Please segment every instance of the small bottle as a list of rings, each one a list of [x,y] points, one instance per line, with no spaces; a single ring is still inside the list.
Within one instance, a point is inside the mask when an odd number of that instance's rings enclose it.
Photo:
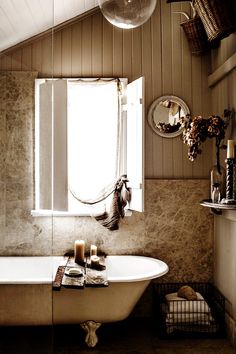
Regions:
[[[220,185],[219,183],[215,183],[213,186],[212,197],[212,202],[215,203],[220,203],[221,199],[221,194],[219,189]]]
[[[226,179],[226,172],[224,168],[220,165],[219,166],[215,165],[211,170],[211,174],[210,172],[211,178],[211,199],[213,199],[213,195],[214,186],[216,183],[219,184],[219,190],[221,195],[221,199],[225,197]]]

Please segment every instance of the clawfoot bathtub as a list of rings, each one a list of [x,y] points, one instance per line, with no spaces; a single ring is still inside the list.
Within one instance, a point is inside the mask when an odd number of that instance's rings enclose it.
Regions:
[[[168,272],[168,266],[163,262],[154,258],[138,256],[129,256],[108,256],[106,259],[107,271],[109,286],[106,288],[86,288],[82,290],[63,288],[59,291],[52,291],[52,282],[56,273],[57,267],[65,262],[64,257],[0,257],[0,325],[29,325],[64,324],[80,324],[82,328],[86,331],[86,342],[88,346],[94,347],[97,342],[96,329],[103,323],[119,321],[128,317],[131,312],[152,279],[159,277]]]
[[[96,331],[96,324],[118,321],[127,318],[140,298],[146,288],[152,279],[162,276],[168,271],[167,265],[163,262],[159,260],[147,257],[137,256],[108,256],[106,260],[109,286],[106,288],[86,288],[81,291],[73,289],[62,288],[60,292],[53,293],[53,321],[55,324],[80,323],[87,333],[86,342],[89,346],[95,346],[97,342]]]

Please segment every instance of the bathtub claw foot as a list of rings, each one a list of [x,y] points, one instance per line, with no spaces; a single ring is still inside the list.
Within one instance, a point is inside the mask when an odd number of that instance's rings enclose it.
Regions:
[[[101,323],[98,323],[94,321],[90,320],[85,322],[80,324],[80,325],[87,333],[85,340],[85,341],[89,348],[90,347],[95,347],[98,341],[98,338],[96,334],[96,330],[101,326]]]

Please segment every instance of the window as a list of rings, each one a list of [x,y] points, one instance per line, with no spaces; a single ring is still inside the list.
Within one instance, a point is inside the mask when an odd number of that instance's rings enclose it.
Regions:
[[[91,209],[78,201],[74,196],[78,196],[81,199],[93,199],[105,187],[111,184],[122,174],[126,174],[131,188],[131,200],[129,208],[133,210],[143,211],[143,85],[143,77],[127,85],[127,79],[37,79],[35,87],[35,210],[31,212],[33,216],[50,214],[59,215],[91,215]]]

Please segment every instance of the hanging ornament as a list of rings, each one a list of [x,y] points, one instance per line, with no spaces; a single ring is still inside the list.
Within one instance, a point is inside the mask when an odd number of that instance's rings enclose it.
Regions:
[[[156,6],[157,0],[98,0],[99,6],[104,17],[113,25],[120,28],[129,29],[134,28],[140,26],[146,22],[151,16],[154,11]]]

